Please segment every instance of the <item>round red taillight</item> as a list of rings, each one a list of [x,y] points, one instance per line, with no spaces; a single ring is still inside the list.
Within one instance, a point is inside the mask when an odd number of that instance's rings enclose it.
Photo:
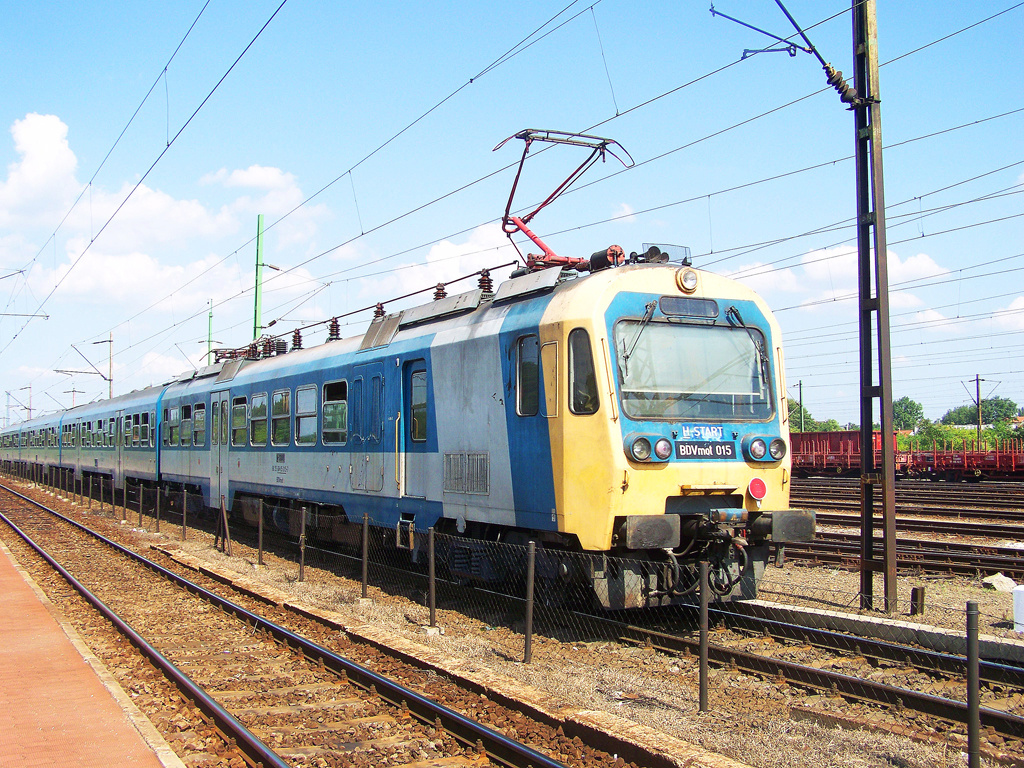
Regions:
[[[750,482],[748,486],[748,492],[753,499],[760,501],[766,496],[767,490],[765,482],[760,478],[755,477]]]

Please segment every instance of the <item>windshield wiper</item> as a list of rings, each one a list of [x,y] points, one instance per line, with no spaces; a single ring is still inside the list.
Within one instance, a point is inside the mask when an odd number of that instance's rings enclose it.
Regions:
[[[646,326],[652,318],[657,305],[657,301],[653,300],[645,305],[645,313],[641,321],[636,334],[628,351],[625,350],[625,342],[623,339],[623,355],[622,359],[624,372],[624,377],[628,377],[628,362]]]
[[[747,326],[742,319],[737,308],[733,305],[726,310],[726,317],[731,324],[734,319],[736,324],[743,328],[746,332],[757,352],[759,358],[762,377],[766,384],[770,379],[770,367],[767,355],[763,346],[762,340],[756,336],[754,330]]]

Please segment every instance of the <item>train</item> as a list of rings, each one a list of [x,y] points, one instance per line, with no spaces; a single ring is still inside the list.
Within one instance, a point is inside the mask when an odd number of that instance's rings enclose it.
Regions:
[[[350,541],[367,514],[378,535],[422,562],[425,530],[432,527],[450,542],[438,556],[453,577],[486,581],[509,576],[492,561],[488,545],[537,543],[537,576],[558,592],[584,591],[596,606],[613,611],[692,602],[699,561],[711,563],[711,586],[723,601],[755,597],[771,543],[812,538],[814,512],[789,505],[791,470],[786,392],[779,327],[764,301],[749,288],[731,279],[668,260],[657,248],[627,257],[616,245],[570,268],[560,264],[518,270],[496,288],[483,275],[477,288],[400,311],[378,312],[363,334],[341,339],[335,323],[324,344],[261,344],[160,385],[31,419],[0,432],[0,458],[6,471],[63,472],[112,484],[187,490],[211,509],[254,524],[262,513],[295,535],[300,514],[309,536],[327,542]]]
[[[896,475],[902,477],[954,481],[1007,480],[1024,480],[1024,440],[1017,438],[976,442],[964,440],[958,448],[942,441],[911,438],[907,450],[898,449],[896,433],[892,435]],[[792,467],[796,476],[855,476],[860,474],[860,431],[827,431],[823,432],[795,432],[791,433]],[[874,465],[881,466],[881,432],[875,430],[873,434]]]

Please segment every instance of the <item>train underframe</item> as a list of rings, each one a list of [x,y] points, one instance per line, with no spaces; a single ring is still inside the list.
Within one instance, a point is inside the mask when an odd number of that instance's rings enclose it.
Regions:
[[[664,515],[619,519],[624,544],[630,520],[641,520],[648,528],[669,523],[681,545],[674,547],[618,546],[607,552],[584,552],[573,537],[547,531],[532,531],[471,522],[460,534],[453,520],[441,519],[434,527],[438,535],[436,556],[445,577],[457,582],[493,587],[521,587],[527,571],[527,544],[536,543],[535,576],[537,590],[543,601],[575,604],[588,599],[593,607],[610,611],[696,603],[699,599],[699,563],[708,562],[710,590],[714,600],[754,599],[769,556],[765,522],[770,527],[770,516],[763,516],[758,537],[750,540],[750,530],[717,524],[699,517]],[[232,520],[256,527],[262,514],[265,525],[282,534],[356,550],[362,543],[362,515],[353,520],[341,506],[308,503],[300,499],[237,495],[231,514]],[[124,486],[112,492],[113,481],[109,474],[86,472],[77,484],[72,470],[26,462],[8,462],[5,470],[26,478],[86,493],[91,492],[125,505]],[[206,507],[200,485],[125,477],[134,501],[140,488],[160,492],[162,506],[166,514],[214,515],[218,510]],[[370,524],[377,543],[406,553],[411,563],[426,565],[428,536],[401,519],[394,528]],[[630,544],[643,545],[643,536],[633,530]]]

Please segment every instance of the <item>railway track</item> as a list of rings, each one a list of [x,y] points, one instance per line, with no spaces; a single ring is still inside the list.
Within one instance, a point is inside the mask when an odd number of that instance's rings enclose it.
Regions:
[[[1024,580],[1024,561],[1020,550],[962,545],[962,549],[951,543],[920,540],[897,539],[897,567],[901,569],[916,569],[924,572],[953,574],[971,577],[1001,573],[1016,580]],[[856,534],[819,533],[814,541],[786,543],[785,558],[821,564],[829,564],[857,568],[860,561],[860,536]],[[876,550],[881,551],[882,541],[876,536]]]
[[[901,480],[896,483],[896,510],[898,514],[954,518],[1019,521],[1024,518],[1024,484],[1017,483],[973,484],[952,484]],[[791,503],[795,506],[804,506],[827,510],[860,510],[860,479],[825,480],[815,479],[795,479],[791,491]]]
[[[718,625],[709,648],[709,661],[720,666],[773,679],[778,684],[789,683],[875,705],[882,705],[906,713],[916,713],[963,725],[967,721],[965,656],[926,650],[917,646],[893,643],[756,616],[740,606],[712,610],[710,623]],[[1024,710],[1024,668],[1003,662],[982,660],[980,674],[983,685],[982,727],[1002,738],[1024,739],[1024,718],[1006,710],[984,706],[984,701],[1005,705],[1012,697],[1006,697],[1007,691],[1018,691],[1016,705]],[[688,656],[698,653],[699,643],[689,631],[681,632],[631,625],[620,635],[621,642],[643,644],[670,653]],[[833,655],[832,660],[806,657],[814,655],[817,648]],[[893,684],[897,680],[915,681],[917,687]]]
[[[896,531],[924,533],[960,537],[973,537],[1015,541],[1024,541],[1024,527],[1019,524],[977,523],[966,521],[937,520],[901,517],[896,520]],[[859,528],[861,523],[859,514],[850,514],[819,512],[815,515],[818,526],[852,527]],[[875,530],[880,530],[883,523],[882,517],[875,517]]]
[[[204,588],[51,511],[44,511],[24,496],[13,506],[9,490],[3,489],[4,507],[14,506],[3,519],[71,583],[193,700],[249,764],[280,767],[319,758],[321,765],[375,766],[391,762],[395,755],[414,756],[403,764],[420,768],[493,765],[556,768],[565,765],[523,742],[544,740],[543,727],[511,711],[502,719],[509,736],[482,725],[420,691],[397,683]],[[583,748],[551,732],[547,738],[576,758],[573,765],[606,765],[615,761],[607,754]],[[419,668],[405,668],[400,673],[429,689],[427,677]],[[466,706],[466,698],[479,699],[477,694],[461,691],[456,706]]]
[[[822,639],[812,630],[755,623],[752,617],[732,617],[722,614],[723,629],[713,632],[712,661],[720,667],[718,674],[748,673],[786,691],[794,690],[792,707],[803,712],[818,709],[818,705],[801,703],[817,699],[798,692],[809,689],[840,701],[881,703],[893,710],[887,721],[906,724],[909,732],[953,734],[959,729],[935,722],[963,723],[965,706],[961,701],[967,686],[962,678],[962,657],[937,655],[937,661],[925,661],[921,651],[904,645],[886,648],[869,640],[847,636],[829,651],[830,638]],[[982,674],[987,686],[983,690],[983,733],[990,753],[1024,753],[1024,722],[1014,713],[1024,710],[1024,692],[1019,691],[1019,670],[985,664]],[[627,643],[639,643],[675,655],[687,656],[697,648],[694,638],[673,638],[669,632],[633,627],[621,634]],[[880,711],[867,704],[838,704],[839,711],[854,713],[872,723]],[[422,671],[416,670],[410,674],[422,677]],[[587,765],[573,760],[570,765]]]

